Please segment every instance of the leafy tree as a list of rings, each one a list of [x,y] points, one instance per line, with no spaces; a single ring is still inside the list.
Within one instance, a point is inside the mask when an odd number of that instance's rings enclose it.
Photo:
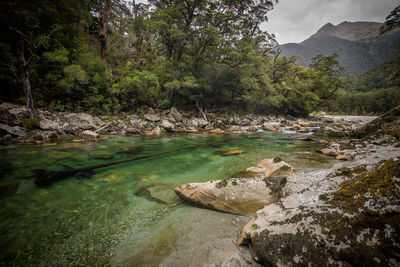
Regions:
[[[380,33],[383,34],[386,32],[391,30],[400,26],[400,5],[399,5],[386,17],[386,21],[385,22],[380,29]]]

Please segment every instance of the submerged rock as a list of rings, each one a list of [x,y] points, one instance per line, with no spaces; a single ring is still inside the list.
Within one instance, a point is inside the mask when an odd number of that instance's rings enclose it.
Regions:
[[[293,173],[296,171],[292,166],[285,162],[281,159],[277,157],[278,158],[268,159],[263,159],[263,160],[259,162],[257,166],[250,167],[245,170],[251,172],[255,173],[260,174],[264,177],[273,176],[279,176]]]
[[[244,153],[244,150],[234,149],[232,150],[222,150],[216,151],[212,154],[226,156],[238,155]]]
[[[267,178],[232,178],[225,180],[210,181],[205,183],[199,183],[183,184],[175,188],[175,193],[184,200],[195,205],[219,211],[237,214],[250,214],[277,200],[283,187],[286,183],[286,177],[271,177]]]

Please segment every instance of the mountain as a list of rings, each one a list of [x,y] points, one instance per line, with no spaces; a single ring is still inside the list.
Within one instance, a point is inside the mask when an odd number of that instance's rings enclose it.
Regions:
[[[350,76],[359,74],[371,69],[379,64],[390,60],[400,42],[400,30],[388,32],[383,35],[379,35],[379,29],[383,23],[371,22],[346,22],[341,23],[336,26],[330,23],[326,24],[313,35],[301,43],[291,43],[280,45],[281,55],[288,56],[295,54],[302,58],[297,62],[304,66],[308,66],[311,62],[311,58],[319,54],[326,56],[331,55],[334,53],[338,54],[338,60],[345,68],[344,76]]]

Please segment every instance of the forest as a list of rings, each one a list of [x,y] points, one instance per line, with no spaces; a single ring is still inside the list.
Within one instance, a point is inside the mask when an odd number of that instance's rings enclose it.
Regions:
[[[341,75],[343,68],[337,61],[337,55],[314,57],[308,69],[296,64],[296,56],[287,57],[281,56],[274,35],[265,31],[260,26],[268,20],[268,13],[278,1],[208,0],[149,0],[147,4],[116,0],[89,0],[31,1],[17,0],[0,2],[1,33],[0,78],[1,85],[0,102],[11,102],[27,106],[31,116],[35,118],[35,108],[61,112],[86,112],[97,115],[118,114],[125,112],[141,114],[149,108],[166,109],[172,107],[204,111],[225,110],[238,113],[274,114],[298,116],[307,116],[310,112],[323,110],[330,112],[353,114],[378,114],[386,111],[400,102],[399,83],[399,72],[400,56],[398,51],[390,62],[373,70],[377,82],[372,81],[369,74],[343,79]],[[380,79],[380,74],[387,76]]]

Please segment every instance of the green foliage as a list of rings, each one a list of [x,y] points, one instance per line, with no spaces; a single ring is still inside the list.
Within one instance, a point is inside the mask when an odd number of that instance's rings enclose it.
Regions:
[[[26,128],[27,129],[35,129],[39,128],[40,120],[36,119],[28,118],[30,119],[24,119],[21,121],[22,127]]]
[[[134,4],[129,7],[125,1],[115,0],[111,12],[107,34],[107,61],[100,57],[100,18],[105,6],[105,1],[66,1],[46,2],[17,0],[20,5],[25,3],[36,12],[24,11],[43,28],[31,34],[33,38],[39,39],[54,26],[58,29],[35,54],[35,61],[28,67],[36,106],[57,111],[80,111],[106,115],[135,110],[141,117],[149,107],[166,109],[171,107],[210,110],[224,108],[237,112],[249,112],[269,114],[284,114],[307,116],[311,111],[335,107],[335,101],[344,85],[340,77],[342,70],[335,56],[316,56],[308,69],[295,64],[297,57],[278,57],[274,51],[275,40],[258,26],[267,20],[266,15],[276,1],[248,1],[174,0],[168,1],[150,0],[148,4]],[[15,48],[17,44],[15,39],[0,40],[0,59],[11,67],[0,66],[0,80],[6,89],[2,91],[1,100],[21,101],[21,87],[18,77],[18,54]],[[0,27],[4,37],[8,35],[10,23],[24,27],[25,18],[7,16],[10,20]],[[376,97],[397,99],[395,88],[385,94],[376,93]],[[389,69],[394,74],[390,81],[398,79],[400,73],[394,69]]]

